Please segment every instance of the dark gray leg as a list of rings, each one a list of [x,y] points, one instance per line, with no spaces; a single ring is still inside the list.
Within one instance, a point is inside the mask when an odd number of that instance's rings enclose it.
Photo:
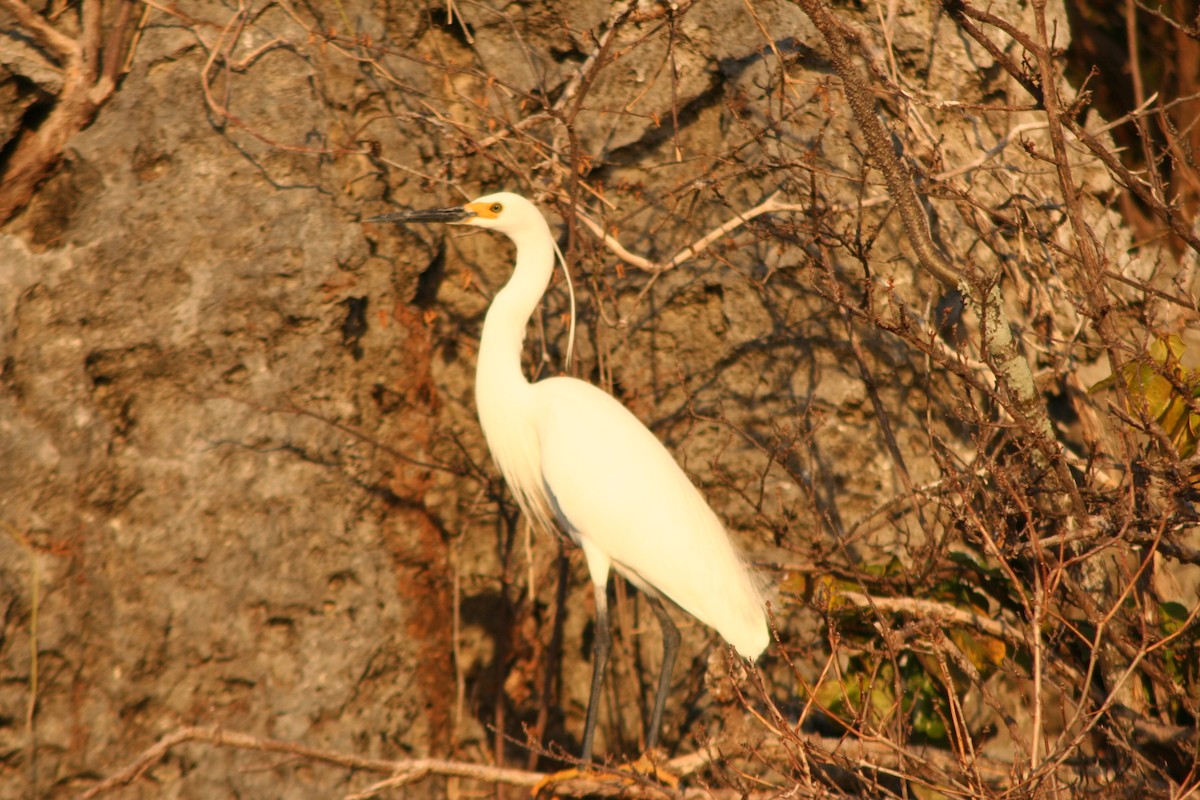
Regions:
[[[596,612],[593,653],[593,670],[589,701],[585,724],[581,758],[585,762],[591,762],[592,756],[594,730],[600,704],[600,694],[611,645],[611,636],[607,608],[607,586],[594,584]]]
[[[667,694],[673,669],[681,638],[677,628],[670,618],[659,597],[645,595],[658,619],[663,634],[663,647],[662,670],[655,698],[647,739],[647,750],[656,747],[660,733]]]

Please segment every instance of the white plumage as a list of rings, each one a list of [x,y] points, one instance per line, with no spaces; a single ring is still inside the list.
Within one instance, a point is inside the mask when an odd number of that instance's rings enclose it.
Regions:
[[[632,413],[604,391],[573,377],[556,377],[530,384],[520,367],[526,325],[550,280],[554,265],[553,237],[544,218],[533,204],[517,194],[499,193],[482,197],[462,207],[386,215],[372,221],[433,221],[465,224],[497,230],[511,237],[517,248],[516,264],[510,281],[495,297],[485,319],[476,374],[476,402],[483,431],[494,458],[523,511],[546,528],[555,523],[583,548],[596,592],[597,628],[592,689],[583,743],[583,759],[589,760],[600,685],[608,653],[607,586],[610,570],[614,568],[648,596],[664,630],[664,663],[647,742],[655,745],[679,635],[657,599],[662,596],[716,630],[745,658],[756,659],[770,642],[764,603],[755,578],[734,549],[722,524],[664,446]]]
[[[735,551],[721,522],[663,445],[636,417],[610,395],[587,383],[570,378],[553,378],[534,384],[541,448],[541,473],[561,526],[579,542],[590,540],[611,561],[616,570],[648,594],[659,593],[717,631],[745,657],[755,659],[769,644],[762,600],[750,574]],[[589,561],[594,581],[608,576]]]

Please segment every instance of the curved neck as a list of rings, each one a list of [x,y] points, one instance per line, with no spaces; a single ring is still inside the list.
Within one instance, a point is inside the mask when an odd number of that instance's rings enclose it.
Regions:
[[[516,261],[513,273],[507,284],[497,293],[486,315],[481,337],[476,376],[477,395],[481,386],[494,387],[498,381],[503,384],[517,377],[523,382],[527,382],[521,369],[521,353],[527,324],[549,283],[554,267],[553,241],[548,225],[543,221],[542,229],[512,237],[516,248]]]

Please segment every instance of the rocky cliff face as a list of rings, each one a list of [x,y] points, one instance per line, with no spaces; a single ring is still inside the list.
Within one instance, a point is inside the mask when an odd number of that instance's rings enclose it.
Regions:
[[[785,2],[717,0],[687,4],[271,2],[238,6],[185,1],[102,11],[105,59],[122,55],[119,83],[0,233],[0,799],[72,796],[182,725],[207,725],[374,758],[433,756],[524,766],[526,735],[575,751],[586,699],[591,610],[581,559],[572,552],[560,611],[556,542],[530,534],[485,453],[470,389],[482,313],[509,271],[511,247],[498,237],[364,224],[361,219],[398,208],[449,205],[501,187],[538,198],[558,231],[580,295],[578,375],[610,389],[666,442],[773,584],[779,633],[798,670],[769,654],[763,697],[800,713],[796,675],[815,682],[829,662],[827,618],[810,606],[813,575],[890,562],[934,579],[963,535],[981,560],[999,556],[971,537],[969,488],[982,458],[1022,452],[1027,443],[995,433],[1013,420],[996,401],[975,311],[937,332],[938,307],[958,302],[919,266],[821,37],[801,7]],[[1045,400],[1081,405],[1063,418],[1102,422],[1102,406],[1079,391],[1107,373],[1066,251],[1072,248],[1043,114],[1021,85],[942,8],[930,2],[835,9],[864,38],[859,70],[876,81],[878,111],[927,200],[933,239],[956,265],[969,259],[994,275]],[[175,750],[119,796],[323,798],[363,788],[364,779],[344,767],[194,744]],[[705,678],[713,635],[688,627],[664,743],[685,753],[712,736],[730,752],[769,744],[770,733]],[[636,752],[659,651],[648,608],[617,587],[618,639],[597,749]],[[1072,149],[1087,220],[1116,271],[1151,284],[1178,277],[1125,254],[1129,237],[1104,205],[1117,189],[1091,153]],[[10,141],[37,122],[63,93],[43,52],[9,36]],[[529,333],[529,374],[563,370],[567,297],[557,279]],[[989,4],[990,13],[1034,32],[1034,11],[1017,1]],[[49,25],[83,42],[91,29],[68,8]],[[407,796],[443,796],[460,784],[432,777]],[[1009,758],[1011,734],[996,724],[984,738]]]

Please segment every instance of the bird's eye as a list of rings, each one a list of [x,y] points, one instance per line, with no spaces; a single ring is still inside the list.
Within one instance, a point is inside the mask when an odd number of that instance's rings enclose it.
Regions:
[[[493,214],[497,214],[501,213],[503,209],[503,205],[498,202],[492,204],[489,209]]]

